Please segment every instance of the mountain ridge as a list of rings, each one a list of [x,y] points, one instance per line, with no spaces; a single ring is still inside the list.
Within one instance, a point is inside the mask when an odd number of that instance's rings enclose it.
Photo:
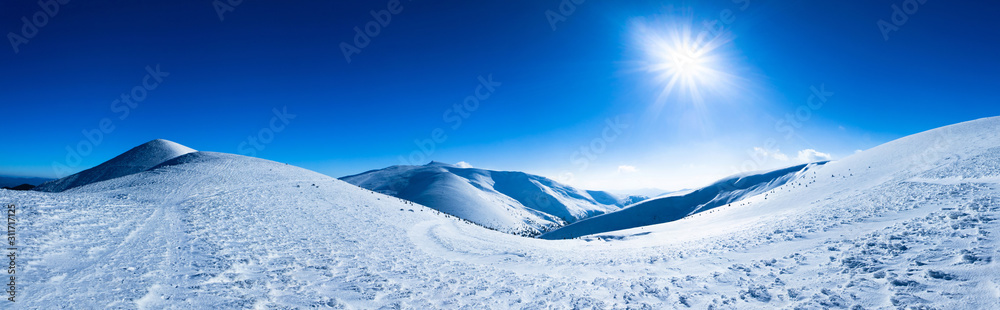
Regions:
[[[708,186],[687,192],[678,192],[673,195],[666,195],[652,198],[616,211],[580,221],[543,234],[539,237],[545,239],[565,239],[606,232],[640,227],[670,222],[701,212],[707,211],[719,206],[733,203],[758,194],[765,193],[786,183],[808,169],[828,163],[828,160],[814,163],[802,164],[768,171],[740,173],[719,180]]]
[[[465,168],[433,161],[423,166],[396,165],[339,178],[349,183],[371,190],[421,204],[489,228],[520,235],[532,236],[575,221],[616,210],[639,199],[635,197],[621,197],[602,191],[580,190],[544,177],[517,171],[498,171],[475,168]]]

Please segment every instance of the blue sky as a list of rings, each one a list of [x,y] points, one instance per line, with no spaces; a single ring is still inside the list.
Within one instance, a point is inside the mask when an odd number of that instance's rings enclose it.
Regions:
[[[337,177],[402,163],[465,162],[480,168],[527,171],[590,189],[690,188],[739,171],[771,168],[826,156],[837,159],[909,134],[967,120],[998,115],[1000,28],[993,22],[997,4],[974,1],[698,1],[587,1],[571,7],[564,1],[360,1],[241,2],[205,1],[71,1],[49,15],[36,1],[4,1],[0,13],[0,27],[14,43],[0,47],[0,105],[7,133],[0,138],[0,174],[52,177],[89,168],[149,139],[164,138],[201,150],[246,154],[296,165]],[[663,48],[651,48],[650,42],[675,42],[688,28],[693,38],[712,20],[723,26],[721,33],[683,48],[699,50],[698,71],[663,72]],[[665,96],[662,78],[680,74],[692,79],[698,97],[677,86]],[[376,34],[355,45],[356,31],[381,20]],[[821,106],[808,104],[814,87],[828,94]],[[98,130],[113,126],[97,144],[82,133]],[[893,23],[894,5],[910,12],[902,23]],[[358,49],[347,61],[342,42]],[[896,28],[884,37],[880,19]],[[275,109],[289,114],[273,122]],[[30,31],[23,24],[39,14]],[[160,77],[146,78],[158,65]],[[268,141],[248,144],[250,136]],[[124,92],[134,107],[121,101]]]

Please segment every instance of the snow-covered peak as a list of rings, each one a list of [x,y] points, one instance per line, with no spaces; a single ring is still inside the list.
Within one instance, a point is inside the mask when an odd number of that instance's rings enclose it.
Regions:
[[[155,139],[131,149],[97,166],[63,178],[44,183],[34,189],[39,191],[58,192],[85,185],[133,174],[147,170],[166,161],[185,154],[197,151],[180,144],[164,139]]]
[[[423,166],[395,166],[340,178],[349,183],[381,193],[412,201],[487,227],[514,234],[535,235],[544,231],[596,215],[617,210],[621,207],[641,199],[633,197],[620,198],[605,192],[580,190],[540,176],[514,171],[496,171],[474,168],[465,168],[438,162],[432,162]]]
[[[429,167],[433,166],[450,167],[454,167],[454,165],[446,163],[434,161],[432,161],[425,165],[423,165]]]

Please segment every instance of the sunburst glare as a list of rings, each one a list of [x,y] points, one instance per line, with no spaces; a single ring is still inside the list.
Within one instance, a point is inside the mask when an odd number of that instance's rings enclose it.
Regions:
[[[661,104],[676,95],[678,99],[688,100],[697,105],[703,104],[706,95],[723,91],[732,81],[732,75],[724,71],[728,65],[720,48],[731,40],[727,35],[713,33],[709,31],[693,31],[690,22],[667,23],[663,22],[636,22],[634,32],[636,42],[644,57],[641,69],[653,75],[657,84],[661,89],[657,102]]]

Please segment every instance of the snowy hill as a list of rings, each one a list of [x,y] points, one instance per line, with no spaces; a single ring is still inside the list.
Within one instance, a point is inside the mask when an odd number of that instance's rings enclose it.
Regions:
[[[536,235],[541,232],[599,214],[617,210],[621,207],[643,199],[635,196],[620,198],[608,192],[579,190],[543,177],[520,172],[498,171],[470,168],[462,168],[438,162],[432,162],[423,166],[395,166],[340,178],[346,182],[381,193],[394,196],[423,205],[490,228],[510,233],[524,235]]]
[[[294,166],[237,155],[199,152],[178,157],[150,170],[57,193],[0,190],[0,202],[18,205],[17,305],[20,309],[112,308],[163,309],[247,308],[556,309],[1000,309],[1000,144],[1000,118],[989,118],[949,126],[909,136],[822,166],[811,168],[765,195],[759,194],[675,221],[568,240],[545,240],[515,236],[465,223],[418,204],[379,194]]]
[[[157,139],[136,147],[100,165],[66,177],[43,183],[34,189],[38,191],[58,192],[93,183],[120,177],[144,171],[172,158],[196,151],[185,146],[164,139]]]
[[[372,292],[368,285],[380,281],[371,274],[367,280],[354,275],[338,280],[328,277],[360,272],[368,264],[382,264],[397,257],[368,258],[371,246],[402,250],[407,238],[404,228],[427,220],[452,221],[436,211],[395,198],[371,192],[321,174],[280,163],[237,155],[196,151],[169,160],[149,170],[83,186],[61,193],[0,191],[0,201],[17,203],[21,215],[18,239],[22,240],[18,263],[18,305],[28,309],[84,308],[193,309],[216,308],[250,308],[273,304],[296,308],[327,307],[346,302],[358,305],[375,305],[373,301],[363,302]],[[365,285],[351,287],[353,281]],[[312,285],[318,280],[322,287]]]
[[[822,165],[827,162],[798,165],[761,173],[745,173],[728,177],[698,190],[669,193],[627,207],[621,210],[580,221],[543,234],[539,238],[548,239],[568,239],[593,234],[657,224],[674,221],[693,214],[710,210],[717,207],[737,202],[746,198],[768,192],[806,173],[808,169]]]

